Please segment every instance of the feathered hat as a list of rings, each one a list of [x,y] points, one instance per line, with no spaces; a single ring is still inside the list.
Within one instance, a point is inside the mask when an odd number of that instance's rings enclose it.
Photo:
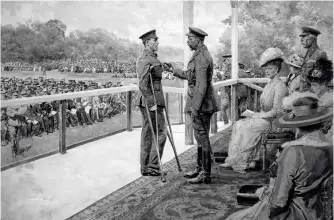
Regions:
[[[284,60],[283,53],[281,49],[277,48],[268,48],[268,49],[264,51],[260,58],[260,62],[259,63],[260,67],[261,67],[268,63],[272,61],[279,61],[283,62]]]

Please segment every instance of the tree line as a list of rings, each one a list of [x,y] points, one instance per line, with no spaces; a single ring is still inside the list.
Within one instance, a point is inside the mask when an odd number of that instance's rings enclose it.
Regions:
[[[24,24],[20,24],[16,27],[9,25],[1,26],[1,56],[2,62],[16,61],[20,61],[32,63],[37,62],[42,62],[48,60],[81,60],[85,59],[112,60],[124,60],[122,61],[136,60],[142,51],[143,47],[142,43],[136,43],[126,39],[119,38],[114,34],[102,29],[91,29],[87,31],[81,31],[77,30],[70,32],[68,36],[65,36],[67,27],[61,20],[54,19],[44,23],[37,21],[28,21]],[[183,54],[182,49],[166,46],[159,46],[159,55],[163,60],[172,61],[178,61],[183,59]]]
[[[301,26],[311,26],[320,30],[322,34],[318,38],[318,46],[328,54],[329,59],[333,60],[333,2],[301,1],[249,1],[249,3],[242,4],[239,8],[239,62],[245,64],[246,68],[252,68],[255,72],[260,72],[258,64],[260,55],[269,47],[278,47],[283,51],[286,57],[294,53],[303,55],[306,51],[301,47],[299,34]],[[220,39],[221,44],[217,53],[218,63],[222,64],[222,55],[230,53],[231,49],[231,16],[221,22],[227,27]],[[329,9],[326,13],[324,12],[326,8]]]

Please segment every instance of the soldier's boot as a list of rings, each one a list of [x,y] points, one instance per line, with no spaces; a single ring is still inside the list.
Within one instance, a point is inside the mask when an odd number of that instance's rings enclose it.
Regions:
[[[201,171],[198,175],[197,177],[190,179],[188,181],[189,184],[199,184],[203,183],[205,184],[209,184],[211,183],[211,179],[210,174],[203,171]]]
[[[20,133],[21,137],[27,138],[27,124],[25,123],[23,123],[21,127],[21,129]]]
[[[84,124],[84,122],[80,111],[78,111],[76,117],[78,119],[78,123],[81,125],[79,126],[83,126]]]
[[[93,108],[91,109],[90,110],[88,115],[86,112],[86,114],[92,123],[95,123],[96,117],[95,119],[94,110]]]
[[[87,125],[92,125],[91,119],[90,119],[89,115],[86,114],[86,112],[82,111],[82,114],[84,118]]]
[[[27,125],[27,135],[28,137],[32,137],[33,136],[32,127],[33,126],[31,122],[28,122]]]
[[[43,122],[45,131],[44,129],[44,131],[48,134],[49,134],[49,121],[47,117],[43,117]]]
[[[186,178],[194,178],[198,176],[201,170],[197,165],[196,168],[193,170],[186,172],[183,176]]]
[[[79,124],[79,120],[77,115],[73,115],[73,118],[75,126],[78,126]]]
[[[55,117],[56,125],[56,129],[59,130],[59,114],[58,113],[53,117]]]
[[[48,118],[49,120],[49,132],[52,133],[53,133],[55,128],[54,127],[54,120],[53,116],[52,116]]]
[[[102,111],[103,110],[99,109],[97,110],[97,114],[99,122],[103,122],[103,118]]]

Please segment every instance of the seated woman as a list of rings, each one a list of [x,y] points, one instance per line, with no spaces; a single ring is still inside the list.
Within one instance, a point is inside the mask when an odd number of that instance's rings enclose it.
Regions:
[[[257,155],[253,153],[255,148],[259,143],[261,137],[261,133],[265,132],[269,128],[270,124],[268,118],[276,117],[282,113],[282,99],[287,93],[287,89],[283,81],[280,79],[279,74],[282,64],[284,60],[282,51],[277,48],[268,48],[262,55],[260,59],[260,66],[264,68],[266,76],[270,79],[270,82],[265,86],[260,98],[261,112],[255,113],[249,118],[237,121],[234,125],[229,145],[228,154],[228,158],[226,158],[225,163],[219,166],[226,167],[231,167],[238,172],[244,172],[247,168],[251,168],[255,167],[255,162]]]
[[[265,192],[258,203],[247,209],[235,213],[228,217],[227,220],[258,220],[281,219],[289,220],[302,219],[324,219],[321,204],[321,199],[320,194],[322,185],[327,179],[332,178],[332,142],[327,139],[321,131],[324,122],[332,117],[333,114],[332,109],[318,107],[318,99],[311,97],[303,97],[293,101],[293,108],[292,112],[285,115],[275,121],[276,127],[281,127],[296,128],[296,140],[282,144],[283,150],[274,166],[276,166],[276,176],[276,180],[272,180],[270,185]],[[328,198],[331,202],[333,198]]]

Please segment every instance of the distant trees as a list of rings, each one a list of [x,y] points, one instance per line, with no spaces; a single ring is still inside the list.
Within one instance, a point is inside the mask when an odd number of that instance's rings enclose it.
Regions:
[[[1,39],[2,43],[1,48],[1,56],[2,62],[15,61],[38,62],[46,60],[53,60],[70,59],[75,60],[79,59],[124,60],[136,60],[143,48],[143,44],[131,42],[127,39],[119,38],[114,34],[102,29],[91,29],[85,32],[77,30],[71,32],[66,36],[66,25],[59,20],[55,19],[44,23],[37,21],[28,21],[24,24],[20,24],[15,28],[11,25],[1,26]],[[160,58],[164,61],[178,61],[182,60],[183,54],[183,50],[171,47],[160,47],[159,52]]]
[[[327,4],[330,8],[334,7],[332,2],[301,1],[249,1],[249,3],[242,4],[239,9],[239,61],[245,64],[246,68],[251,68],[259,73],[258,61],[260,56],[263,51],[270,47],[279,47],[287,57],[293,53],[298,53],[303,54],[305,51],[301,48],[299,35],[301,26],[312,26],[318,28],[322,33],[319,37],[319,45],[329,56],[331,60],[333,57],[333,17],[324,13],[318,4]],[[231,20],[230,16],[228,19],[221,21],[229,27],[222,35],[220,39],[221,46],[217,55],[220,64],[222,61],[221,55],[230,53],[230,28]]]

